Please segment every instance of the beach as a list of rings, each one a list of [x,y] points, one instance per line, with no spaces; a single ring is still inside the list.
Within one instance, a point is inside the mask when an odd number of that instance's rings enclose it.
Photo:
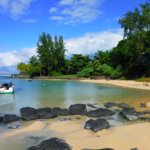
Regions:
[[[141,89],[146,90],[150,90],[150,82],[139,82],[132,80],[114,80],[108,79],[110,80],[104,79],[96,79],[98,80],[92,79],[82,79],[78,81],[83,82],[94,83],[107,84],[118,86],[129,88]]]
[[[7,149],[8,148],[5,144],[8,139],[12,139],[12,140],[9,144],[10,148],[11,146],[13,147],[13,139],[15,139],[18,143],[26,137],[30,135],[34,136],[38,135],[43,136],[42,133],[48,133],[47,138],[55,137],[64,139],[72,148],[74,150],[79,150],[87,148],[92,149],[108,148],[112,148],[116,150],[129,150],[132,148],[137,148],[140,150],[149,150],[150,148],[150,143],[149,145],[150,137],[150,127],[150,123],[146,122],[144,123],[140,123],[124,125],[119,126],[115,127],[111,127],[110,129],[105,129],[98,132],[94,132],[87,130],[83,130],[83,125],[80,121],[76,122],[65,121],[65,122],[56,121],[46,125],[46,123],[42,121],[36,121],[29,125],[29,126],[7,132],[2,134],[0,138],[0,144],[3,148],[3,150]]]

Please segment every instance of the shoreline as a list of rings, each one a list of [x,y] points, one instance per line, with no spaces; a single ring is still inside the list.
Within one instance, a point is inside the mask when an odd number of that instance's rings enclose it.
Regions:
[[[145,90],[150,90],[150,82],[142,82],[131,80],[116,80],[108,79],[110,80],[106,79],[89,79],[85,78],[69,79],[53,78],[48,78],[42,77],[44,78],[33,78],[33,80],[49,80],[56,81],[54,80],[59,81],[71,81],[84,82],[89,83],[104,84],[118,86],[126,88],[131,88]]]
[[[148,82],[139,82],[132,80],[113,80],[99,79],[95,80],[91,79],[82,79],[77,81],[90,83],[105,84],[117,86],[128,88],[140,89],[145,90],[150,90],[150,83]]]

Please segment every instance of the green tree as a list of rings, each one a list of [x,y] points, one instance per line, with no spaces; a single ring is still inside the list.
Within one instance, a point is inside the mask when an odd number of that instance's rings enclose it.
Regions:
[[[22,62],[17,65],[17,69],[19,70],[20,74],[28,74],[29,69],[29,65]]]
[[[65,67],[65,50],[66,52],[64,41],[62,36],[58,37],[56,35],[53,42],[51,35],[44,33],[39,37],[39,42],[37,44],[37,51],[41,67],[41,74],[44,75],[48,75],[52,72],[63,72]]]
[[[74,54],[71,58],[68,64],[69,64],[68,69],[69,71],[68,72],[72,74],[76,74],[77,73],[87,66],[89,64],[90,60],[89,56],[84,56],[81,54]]]
[[[136,8],[134,9],[136,10],[127,12],[123,18],[119,19],[119,24],[120,22],[121,26],[124,30],[124,38],[127,37],[127,38],[144,31],[150,31],[150,1],[148,0],[147,0],[145,4],[141,4],[140,7],[140,9]]]

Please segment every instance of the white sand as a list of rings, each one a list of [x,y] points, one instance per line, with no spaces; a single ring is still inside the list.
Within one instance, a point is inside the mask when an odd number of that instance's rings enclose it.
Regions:
[[[65,122],[57,121],[53,122],[50,124],[44,129],[45,123],[41,121],[35,121],[34,123],[29,126],[19,129],[13,130],[7,133],[7,132],[2,135],[1,136],[0,145],[5,143],[1,143],[8,140],[6,139],[8,138],[14,138],[20,135],[22,136],[24,134],[30,133],[30,136],[31,135],[33,131],[35,135],[35,131],[43,133],[43,129],[47,131],[48,133],[51,131],[55,132],[55,136],[59,138],[62,138],[73,147],[73,150],[79,150],[85,148],[94,148],[92,149],[104,148],[108,147],[113,148],[116,150],[129,150],[132,148],[136,147],[140,150],[150,150],[150,123],[140,123],[129,125],[124,125],[116,127],[114,127],[97,132],[96,133],[89,130],[87,130],[83,129],[83,124],[73,121],[63,121]],[[48,136],[51,137],[51,135]]]
[[[78,80],[81,82],[97,83],[108,84],[118,86],[132,88],[141,89],[150,90],[150,83],[148,82],[139,82],[131,80],[112,80],[100,79],[96,80],[90,79],[84,79],[82,80]]]

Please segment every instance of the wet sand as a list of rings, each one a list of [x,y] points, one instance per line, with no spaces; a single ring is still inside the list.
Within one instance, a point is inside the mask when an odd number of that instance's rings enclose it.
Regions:
[[[96,79],[92,80],[94,79],[84,79],[82,80],[78,80],[81,82],[95,83],[108,84],[118,86],[130,88],[141,89],[146,90],[150,90],[150,82],[139,82],[131,80],[112,80],[100,79],[94,80]]]
[[[0,141],[1,149],[8,139],[16,139],[18,143],[24,139],[29,135],[42,136],[47,133],[46,138],[56,137],[61,138],[63,138],[68,143],[72,146],[73,150],[79,150],[85,148],[91,148],[95,149],[104,148],[108,147],[113,148],[116,150],[129,150],[136,147],[140,150],[150,150],[150,143],[149,145],[150,137],[150,123],[146,122],[144,123],[140,123],[125,125],[121,125],[116,127],[112,127],[109,129],[105,129],[98,132],[91,132],[93,131],[83,129],[84,124],[83,124],[82,120],[76,121],[77,122],[71,121],[60,121],[56,120],[58,121],[52,121],[48,124],[44,121],[36,121],[29,125],[29,126],[18,129],[15,129],[8,132],[2,134],[0,138]],[[13,143],[10,142],[9,145],[8,149],[4,146],[2,150],[8,150],[12,147]],[[38,144],[40,143],[34,143],[36,144],[34,145]],[[16,148],[16,150],[20,150],[18,149]],[[52,133],[54,134],[49,134]]]

